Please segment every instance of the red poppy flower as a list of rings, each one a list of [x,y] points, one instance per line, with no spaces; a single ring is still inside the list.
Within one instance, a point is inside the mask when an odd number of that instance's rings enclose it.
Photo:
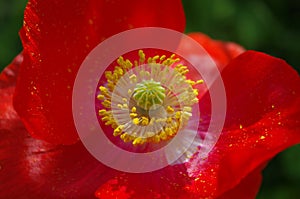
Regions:
[[[218,65],[224,82],[227,98],[227,114],[224,128],[218,142],[206,159],[198,158],[197,153],[184,164],[169,165],[162,169],[148,173],[134,174],[114,170],[103,165],[89,154],[78,138],[72,117],[72,89],[78,69],[88,52],[100,42],[112,35],[131,28],[150,26],[164,27],[180,31],[184,29],[184,17],[181,2],[172,0],[160,1],[142,1],[134,0],[129,3],[121,0],[111,1],[77,1],[62,0],[48,1],[30,0],[25,11],[23,28],[20,33],[24,50],[1,74],[0,79],[1,112],[0,119],[0,198],[94,198],[167,198],[255,198],[261,182],[261,171],[272,157],[288,147],[300,142],[300,82],[299,75],[284,61],[259,52],[245,50],[237,44],[215,41],[200,33],[189,34],[190,36],[202,45]],[[200,99],[201,112],[203,128],[205,128],[205,117],[210,115],[210,98],[208,93],[204,93]],[[208,55],[193,54],[193,49],[186,46],[186,55],[199,57]],[[12,104],[14,94],[14,109]]]

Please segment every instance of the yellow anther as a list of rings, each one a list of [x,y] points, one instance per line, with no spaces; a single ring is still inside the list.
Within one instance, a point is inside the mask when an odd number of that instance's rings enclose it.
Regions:
[[[108,121],[104,124],[107,125],[111,125],[115,124],[114,119],[113,121],[112,119]]]
[[[162,140],[167,140],[168,136],[166,133],[167,132],[162,131],[159,135]]]
[[[189,71],[188,69],[181,69],[177,71],[182,75],[186,75]]]
[[[134,145],[140,145],[145,143],[146,142],[145,139],[138,137],[137,139],[136,137],[132,143]]]
[[[142,117],[141,120],[142,118],[141,123],[141,124],[145,126],[149,124],[149,119],[146,117]]]
[[[120,66],[122,69],[122,74],[124,69],[125,70],[128,69],[132,67],[132,64],[127,58],[126,62],[122,56],[120,56],[117,61],[117,62]],[[114,67],[116,68],[119,66]]]
[[[136,107],[132,107],[131,111],[132,113],[136,113]]]
[[[119,125],[114,131],[113,135],[116,136],[120,135],[122,132],[124,128],[124,125]]]
[[[115,86],[114,83],[109,82],[107,85],[107,88],[111,91],[113,91]]]
[[[171,137],[175,135],[176,135],[177,132],[175,128],[168,128],[170,129],[167,134]]]
[[[101,116],[107,115],[107,110],[103,109],[102,109],[98,111],[98,114]]]
[[[184,70],[188,68],[187,66],[180,64],[179,64],[175,67],[180,70]]]
[[[188,79],[189,80],[185,80],[185,82],[191,85],[192,86],[193,86],[197,83],[196,82]]]
[[[135,118],[132,120],[133,124],[138,125],[140,121],[139,118]]]
[[[197,89],[194,89],[193,92],[194,95],[197,96],[199,95],[197,94],[199,94]]]
[[[171,60],[169,58],[165,60],[162,62],[162,65],[168,66],[171,65]]]
[[[174,61],[174,63],[179,62],[181,60],[178,58],[177,57]]]
[[[196,84],[200,84],[204,83],[204,80],[201,79],[201,80],[196,81]]]
[[[163,55],[160,57],[160,61],[161,61],[165,60],[166,56],[167,55]]]
[[[111,106],[111,102],[108,100],[104,100],[102,103],[103,106],[107,108],[110,108]]]
[[[105,74],[106,79],[109,80],[113,80],[113,76],[111,71],[106,71]]]
[[[167,113],[172,114],[174,113],[174,109],[170,106],[168,106],[167,109]]]
[[[130,117],[133,118],[137,117],[139,115],[136,113],[130,113]]]
[[[127,59],[125,65],[126,63],[126,69],[131,69],[133,65],[131,61]]]
[[[105,96],[103,95],[97,95],[97,99],[100,100],[104,100],[105,98]]]
[[[144,50],[139,50],[138,55],[139,53],[140,61],[139,59],[140,63],[144,63],[145,61],[145,55],[143,51]]]
[[[132,138],[129,134],[125,133],[121,135],[120,138],[125,142],[129,142],[133,139]]]
[[[105,122],[106,121],[108,121],[112,118],[109,116],[104,116],[104,118],[103,116],[101,120]]]
[[[172,117],[168,117],[166,121],[168,123],[172,123],[173,121]]]
[[[172,132],[171,128],[167,127],[166,129],[165,127],[165,133],[170,136],[171,134],[172,136]]]
[[[181,112],[179,111],[178,110],[175,114],[175,118],[178,119],[182,118],[181,117]]]
[[[107,93],[108,91],[106,87],[102,86],[100,86],[99,89],[102,93]]]
[[[118,74],[118,76],[122,76],[124,73],[123,69],[122,68],[117,66],[116,68],[115,66],[114,73]]]
[[[119,80],[120,76],[116,73],[114,71],[113,76],[113,81],[117,82]]]
[[[114,122],[111,126],[113,129],[116,129],[118,126],[119,125]]]
[[[120,56],[117,61],[118,64],[121,65],[123,64],[124,60],[125,59],[121,56]]]
[[[153,57],[152,60],[153,63],[156,63],[159,58],[159,55],[157,55]]]

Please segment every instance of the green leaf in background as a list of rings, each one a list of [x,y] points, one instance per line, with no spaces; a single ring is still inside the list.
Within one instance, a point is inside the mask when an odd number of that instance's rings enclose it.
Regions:
[[[300,25],[299,21],[300,17],[300,1],[288,0],[284,1],[280,0],[253,0],[249,1],[229,0],[183,0],[187,21],[187,25],[186,32],[203,32],[215,39],[233,41],[240,44],[246,48],[264,52],[277,57],[283,58],[296,69],[300,71],[299,53],[300,51]]]
[[[22,21],[24,9],[26,4],[26,0],[11,0],[13,1],[5,0],[0,0],[0,70],[1,70],[12,61],[13,58],[20,52],[21,52],[22,48],[18,33],[22,25]]]

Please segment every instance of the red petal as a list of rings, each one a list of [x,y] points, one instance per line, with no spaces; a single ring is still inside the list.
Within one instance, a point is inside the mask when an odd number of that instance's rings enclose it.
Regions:
[[[22,54],[21,54],[17,56],[10,65],[5,68],[4,69],[0,74],[0,89],[5,88],[12,86],[15,86],[17,77],[19,71],[19,67],[23,60],[23,58]]]
[[[220,70],[221,72],[223,69],[231,60],[239,55],[245,51],[245,49],[239,45],[232,42],[225,42],[211,39],[210,37],[202,33],[191,33],[187,35],[196,41],[201,45],[203,46],[205,50],[206,50],[216,63]],[[192,48],[188,50],[192,51]]]
[[[126,1],[121,0],[113,1],[100,1],[94,0],[90,1],[84,0],[76,2],[69,0],[64,1],[58,0],[45,0],[41,1],[35,0],[30,0],[26,8],[24,19],[24,25],[21,31],[21,36],[24,48],[24,61],[21,68],[14,101],[14,105],[28,130],[35,138],[39,138],[54,143],[70,144],[79,140],[73,123],[71,105],[72,88],[78,68],[90,50],[98,44],[99,42],[112,35],[131,28],[147,26],[157,26],[175,29],[179,31],[183,31],[185,22],[182,6],[180,0],[150,1],[142,1],[138,0]]]
[[[196,175],[202,175],[206,185],[212,190],[213,196],[219,196],[238,185],[243,178],[273,157],[281,151],[294,144],[300,143],[300,79],[298,74],[285,61],[258,52],[248,51],[231,61],[227,67],[223,70],[222,75],[227,93],[227,115],[224,129],[214,149],[210,154],[207,160],[198,159],[196,158],[192,161],[190,170]],[[195,182],[193,190],[200,190],[204,184]],[[201,102],[204,103],[208,100],[209,96],[205,95]],[[201,109],[201,114],[206,115],[205,109]],[[213,192],[213,188],[218,188],[214,191]]]
[[[165,198],[188,199],[193,199],[204,198],[210,194],[210,193],[203,194],[203,191],[209,192],[207,188],[207,184],[202,186],[195,194],[187,191],[192,187],[186,188],[190,184],[190,180],[183,166],[174,166],[172,167],[168,167],[162,170],[146,174],[121,174],[117,177],[108,181],[99,188],[96,193],[96,197],[103,199],[112,199],[116,198],[125,199],[134,198],[157,199]],[[264,167],[260,167],[255,171],[254,171],[243,179],[237,186],[223,194],[223,195],[217,199],[251,199],[255,198],[260,186],[262,178],[261,175],[261,169]]]
[[[17,71],[22,60],[21,54],[15,59],[13,63],[2,72],[0,76],[0,96],[1,98],[0,111],[0,180],[1,184],[0,189],[0,198],[92,198],[96,189],[105,181],[111,178],[114,172],[108,169],[96,160],[89,154],[81,143],[70,146],[56,146],[52,144],[32,138],[25,129],[12,106],[12,98]]]
[[[252,199],[256,198],[256,196],[259,190],[261,183],[262,179],[261,170],[263,168],[259,168],[251,173],[240,182],[237,186],[223,194],[222,196],[218,197],[218,199]]]
[[[1,182],[0,193],[0,198],[92,198],[96,189],[104,182],[111,178],[114,174],[114,171],[110,170],[97,161],[89,154],[81,143],[70,146],[58,147],[35,139],[29,136],[23,125],[11,130],[0,129],[0,134],[1,138],[0,145],[0,151],[1,173],[0,178]]]
[[[96,197],[103,199],[108,199],[121,198],[119,199],[136,198],[151,199],[178,198],[187,199],[191,197],[184,188],[189,181],[190,180],[183,165],[178,165],[174,166],[170,166],[160,170],[149,173],[135,174],[123,173],[112,179],[108,181],[99,188],[96,193]]]
[[[298,113],[300,108],[291,109],[299,102],[300,91],[299,76],[296,71],[291,68],[287,63],[282,60],[270,56],[265,54],[252,51],[248,51],[230,63],[222,74],[223,80],[226,84],[226,91],[228,104],[227,111],[228,109],[227,126],[238,125],[248,126],[257,122],[268,114],[273,117],[274,122],[281,119],[277,117],[277,116],[280,111],[289,110]],[[295,118],[294,122],[300,121],[299,118]],[[286,113],[291,115],[291,111]],[[299,124],[295,126],[299,127]]]
[[[180,47],[184,57],[190,60],[193,60],[193,64],[203,66],[201,70],[205,77],[214,80],[217,74],[214,72],[215,67],[218,67],[220,73],[228,63],[233,59],[245,51],[245,49],[239,45],[232,42],[225,42],[211,39],[210,37],[202,33],[191,33],[187,35],[192,39],[196,41],[204,50],[199,50],[199,46],[195,48],[196,45],[191,45],[189,40],[184,37]],[[194,88],[197,88],[199,92],[198,98],[201,99],[205,93],[206,93],[210,86],[205,83],[204,84],[198,85]],[[193,79],[200,79],[194,74],[199,74],[197,70],[190,68],[190,72],[186,75]],[[207,108],[209,107],[208,103],[203,105]]]
[[[19,55],[14,59],[12,63],[1,72],[0,77],[0,97],[1,101],[0,106],[0,128],[7,129],[19,124],[19,118],[12,106],[12,98],[16,82],[17,74],[18,76],[19,67],[23,60],[23,56]]]
[[[114,172],[105,167],[90,155],[81,143],[70,146],[59,147],[30,137],[24,127],[21,125],[10,130],[0,129],[0,179],[1,183],[0,194],[0,198],[92,198],[96,189],[105,181],[111,178]]]

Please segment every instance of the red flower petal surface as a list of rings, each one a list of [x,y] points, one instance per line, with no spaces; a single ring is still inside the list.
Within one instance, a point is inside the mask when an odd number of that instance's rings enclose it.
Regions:
[[[0,180],[1,184],[0,189],[0,198],[26,198],[30,199],[45,198],[93,198],[95,190],[105,181],[111,178],[115,171],[106,172],[108,169],[96,160],[89,154],[80,142],[71,146],[58,146],[39,140],[33,138],[29,135],[13,108],[12,104],[12,100],[18,68],[22,61],[22,54],[15,59],[13,63],[2,72],[0,76],[0,97],[1,101],[0,106]]]
[[[266,163],[279,152],[292,145],[300,142],[299,125],[300,112],[299,108],[300,100],[300,82],[299,75],[284,61],[258,52],[248,51],[235,59],[225,68],[222,74],[227,93],[228,107],[228,113],[224,130],[217,144],[207,159],[199,159],[195,156],[187,165],[187,170],[183,165],[171,166],[160,171],[156,171],[149,174],[123,174],[101,186],[95,195],[101,198],[139,198],[143,197],[156,198],[219,198],[223,199],[242,198],[254,198],[258,191],[261,180],[260,173]],[[199,103],[206,103],[208,98],[207,94]],[[201,115],[210,114],[205,110],[201,110]],[[187,176],[194,176],[194,180]]]
[[[0,106],[0,127],[1,129],[5,129],[14,128],[15,124],[17,127],[19,124],[19,118],[12,106],[12,98],[16,82],[17,74],[18,76],[19,67],[23,60],[23,56],[22,55],[18,55],[9,66],[4,69],[0,74],[0,97],[1,101]]]
[[[205,175],[204,184],[201,181],[195,182],[193,188],[195,192],[199,191],[203,185],[209,185],[211,191],[216,188],[214,196],[220,196],[240,183],[243,178],[276,155],[276,154],[290,146],[300,143],[300,79],[298,74],[284,61],[259,52],[247,51],[229,63],[222,73],[222,77],[225,85],[227,97],[227,114],[224,129],[214,149],[205,161],[196,158],[192,161],[190,170],[199,175]],[[210,110],[202,107],[201,112],[202,115],[208,115]],[[205,96],[200,102],[205,104],[209,103],[209,96]]]
[[[277,153],[289,146],[300,142],[299,127],[299,110],[300,100],[299,75],[294,71],[283,61],[261,53],[249,51],[232,61],[224,70],[222,74],[228,96],[228,113],[225,128],[216,147],[206,160],[198,160],[194,157],[187,173],[184,165],[171,166],[156,172],[145,174],[120,174],[115,178],[111,178],[112,170],[105,176],[103,172],[106,168],[92,158],[80,143],[67,147],[57,147],[42,141],[38,141],[28,136],[20,122],[16,119],[17,125],[5,124],[1,126],[1,151],[0,156],[1,170],[5,175],[0,176],[1,182],[6,182],[1,191],[1,197],[23,197],[25,192],[31,199],[44,196],[55,197],[89,197],[94,191],[96,186],[100,186],[96,195],[103,198],[128,198],[133,197],[138,198],[142,197],[157,198],[188,198],[219,197],[227,199],[237,196],[243,196],[242,190],[248,191],[249,198],[254,198],[260,183],[260,177],[259,172],[264,164]],[[3,110],[10,110],[17,119],[16,115],[12,110],[10,101],[13,90],[12,83],[0,87],[6,88],[10,87],[11,91],[1,90],[1,96],[5,96],[4,100],[7,104]],[[1,74],[0,82],[9,82],[8,75]],[[192,181],[187,175],[197,175],[196,180]],[[206,102],[208,96],[204,96],[201,103]],[[201,108],[202,116],[206,110]],[[1,118],[6,118],[6,111]],[[251,185],[253,189],[245,189]]]
[[[218,197],[218,199],[252,199],[256,198],[259,188],[261,184],[262,179],[261,170],[263,168],[258,168],[243,179],[242,179],[240,183],[232,189],[223,194],[222,196]]]
[[[14,101],[15,108],[32,136],[52,143],[63,144],[70,144],[76,142],[78,139],[72,119],[71,100],[73,83],[78,69],[80,65],[90,50],[94,47],[101,41],[112,35],[128,29],[146,26],[153,26],[164,27],[174,29],[179,31],[183,31],[185,24],[184,14],[180,0],[150,1],[145,0],[143,1],[138,0],[126,1],[121,0],[111,1],[84,0],[75,2],[70,0],[60,1],[62,0],[30,0],[25,10],[24,25],[20,33],[24,49],[24,62],[22,63]]]
[[[206,50],[216,63],[220,71],[224,70],[223,69],[231,60],[239,55],[245,51],[245,49],[241,46],[235,43],[231,42],[225,42],[211,39],[210,37],[202,33],[191,33],[187,35],[199,43]],[[193,49],[187,49],[187,51],[191,51],[191,52],[187,52],[187,54],[193,53],[192,52]]]
[[[129,198],[136,199],[140,198],[149,199],[154,199],[189,198],[188,194],[184,188],[187,183],[189,183],[189,178],[185,170],[185,165],[177,165],[175,166],[169,166],[157,171],[152,172],[148,173],[137,174],[127,173],[122,173],[100,186],[95,195],[101,199],[111,199],[116,198],[125,199]]]
[[[193,60],[193,63],[197,63],[200,66],[206,66],[201,69],[205,74],[207,78],[213,79],[217,77],[213,69],[217,66],[220,72],[221,72],[228,63],[233,59],[244,52],[246,50],[241,46],[232,42],[226,42],[212,39],[208,36],[202,33],[191,33],[187,35],[192,39],[196,41],[201,46],[205,49],[200,54],[198,48],[194,49],[188,42],[183,41],[181,47],[185,57]],[[210,86],[211,85],[203,84],[196,86],[199,92],[198,98],[201,98],[206,93]],[[194,72],[199,73],[196,71],[192,71],[190,74],[193,76]],[[190,78],[194,79],[194,77]]]

